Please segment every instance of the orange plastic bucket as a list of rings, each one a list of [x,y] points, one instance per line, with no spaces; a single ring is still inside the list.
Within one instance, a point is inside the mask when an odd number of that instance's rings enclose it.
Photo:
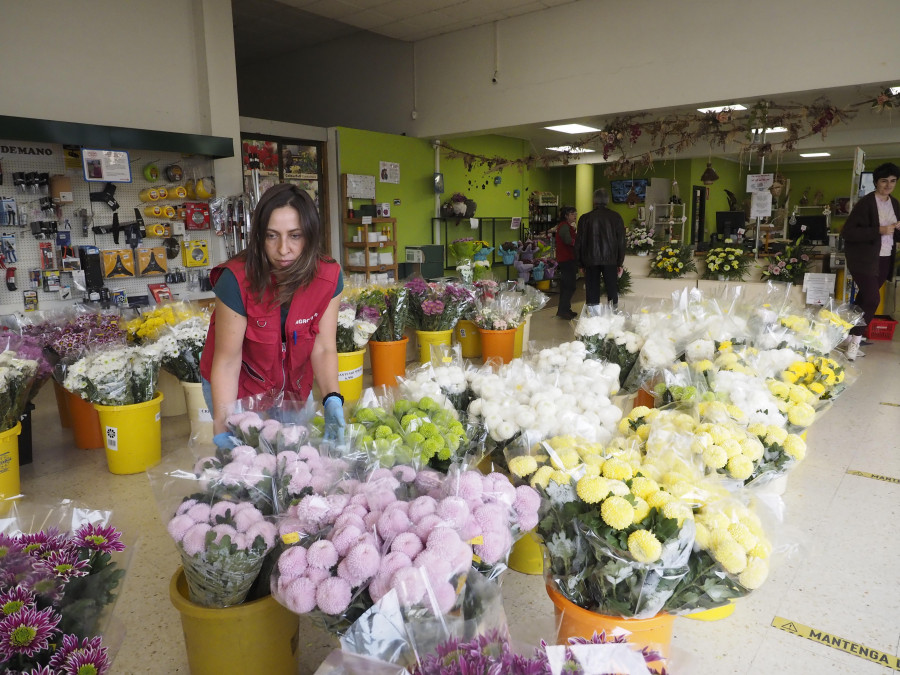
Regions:
[[[482,357],[485,362],[490,358],[498,358],[504,363],[509,363],[514,357],[516,332],[515,328],[503,330],[488,330],[479,328],[482,346]]]
[[[397,385],[396,378],[404,376],[406,371],[407,346],[409,341],[408,336],[396,341],[374,341],[370,340],[369,345],[373,386],[379,386],[384,385],[392,387]]]
[[[55,379],[53,382],[54,389],[61,427],[64,428],[71,428],[72,423],[68,403],[68,393]]]
[[[672,632],[675,615],[663,613],[647,619],[630,619],[604,615],[581,608],[568,600],[549,584],[545,586],[555,609],[556,621],[558,628],[556,644],[566,644],[569,637],[581,637],[590,640],[594,632],[606,631],[608,635],[618,628],[628,631],[627,641],[640,647],[649,647],[660,652],[664,657],[668,657],[672,638]]]
[[[642,387],[636,392],[634,403],[634,407],[645,406],[649,408],[655,408],[655,399],[652,393]]]
[[[104,437],[100,425],[99,415],[91,403],[83,399],[77,394],[68,392],[68,404],[75,443],[79,449],[92,449],[105,447]]]

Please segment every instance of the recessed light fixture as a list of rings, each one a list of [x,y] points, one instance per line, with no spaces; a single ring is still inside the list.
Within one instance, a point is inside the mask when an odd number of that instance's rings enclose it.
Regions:
[[[571,134],[588,133],[601,131],[599,129],[580,124],[574,123],[572,124],[567,124],[545,127],[546,129]]]
[[[702,108],[696,109],[700,112],[705,113],[717,113],[725,111],[729,111],[746,110],[747,108],[741,104],[736,103],[734,104]]]
[[[900,94],[900,86],[894,86],[889,88],[890,94],[895,95]]]
[[[777,127],[766,128],[765,131],[767,133],[783,133],[788,131],[787,127],[775,126]],[[763,129],[754,129],[753,132],[756,133],[762,133]]]
[[[552,151],[574,153],[572,154],[581,153],[592,153],[597,151],[591,149],[585,148],[566,146],[559,146],[555,147],[551,147],[545,148]]]
[[[811,153],[799,153],[799,156],[805,158],[809,158],[828,157],[832,154],[828,152],[813,152]]]

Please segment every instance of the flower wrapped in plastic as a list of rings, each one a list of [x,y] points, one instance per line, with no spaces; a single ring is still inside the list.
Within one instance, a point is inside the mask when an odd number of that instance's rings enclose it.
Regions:
[[[748,272],[750,258],[743,249],[725,246],[712,248],[706,253],[705,262],[706,268],[701,278],[710,279],[722,278],[726,280],[742,281]]]
[[[652,229],[646,225],[646,222],[642,221],[632,225],[626,232],[626,249],[631,253],[647,253],[653,249],[655,242],[654,242]]]
[[[161,367],[183,382],[196,383],[201,382],[200,365],[200,360],[206,341],[209,325],[209,314],[202,313],[187,319],[165,329],[161,329],[157,344],[161,352]]]
[[[461,347],[454,344],[447,353],[447,357],[437,362],[430,362],[408,370],[405,378],[398,378],[398,390],[402,397],[414,401],[418,401],[425,397],[430,397],[443,407],[451,407],[459,413],[465,412],[472,397],[472,393],[468,386],[467,371],[472,370],[471,366],[467,367],[461,356]]]
[[[469,436],[466,428],[455,409],[445,407],[427,395],[416,401],[403,398],[394,399],[387,394],[380,399],[368,396],[364,396],[350,418],[351,427],[348,431],[366,451],[375,466],[388,467],[398,464],[409,464],[418,468],[426,465],[445,470],[453,460],[461,459],[469,448]]]
[[[14,348],[22,339],[13,335],[3,336],[2,343],[3,351],[0,351],[0,432],[14,428],[25,411],[29,399],[31,390],[40,370],[40,361],[23,357],[19,350]]]
[[[769,259],[768,263],[760,265],[761,274],[764,280],[796,284],[802,284],[804,276],[809,270],[811,262],[811,248],[803,243],[803,235],[794,242],[785,248],[784,252],[777,254]]]
[[[617,364],[620,368],[619,379],[620,384],[625,382],[635,363],[645,340],[635,332],[626,329],[626,316],[605,305],[585,305],[575,326],[575,337],[585,345],[588,355],[592,358]]]
[[[127,565],[125,546],[120,532],[111,524],[112,513],[76,504],[68,500],[52,506],[10,499],[0,534],[0,605],[3,609],[0,624],[0,667],[5,672],[107,672],[112,659],[100,636],[107,629]]]
[[[242,499],[252,490],[259,489],[260,494],[266,496],[271,510],[272,474],[268,473],[268,487],[258,489],[264,475],[251,476],[246,472],[228,471],[213,456],[195,461],[193,470],[181,469],[189,459],[186,453],[174,453],[149,472],[151,484],[163,521],[181,556],[191,601],[205,607],[226,607],[244,602],[263,568],[264,559],[276,543],[277,530],[275,524],[249,499]],[[257,454],[245,446],[235,454]],[[274,470],[275,456],[264,455],[269,458]]]
[[[517,259],[518,253],[518,242],[510,241],[502,243],[499,249],[502,261],[504,265],[511,265]]]
[[[488,566],[505,559],[513,542],[513,529],[527,526],[536,519],[537,498],[534,494],[528,504],[503,475],[482,476],[478,471],[453,472],[448,477],[429,469],[417,472],[409,466],[376,469],[365,481],[345,480],[336,486],[337,491],[327,496],[310,495],[291,507],[279,525],[282,540],[290,545],[280,554],[272,581],[272,595],[291,610],[301,614],[316,611],[329,629],[342,634],[367,608],[395,590],[401,607],[410,612],[431,598],[444,615],[457,604],[459,582],[471,569],[474,553]]]
[[[275,456],[276,466],[274,491],[276,513],[283,513],[306,496],[314,494],[327,494],[332,487],[354,471],[352,458],[331,457],[326,453],[321,453],[315,447],[302,442],[298,447],[291,437],[296,427],[286,426],[276,442],[278,449]],[[293,442],[284,443],[285,439]]]
[[[29,400],[34,400],[41,388],[52,376],[53,366],[44,349],[44,342],[35,336],[7,331],[0,325],[0,351],[12,350],[16,354],[15,358],[37,362],[37,371],[28,393]]]
[[[690,247],[684,246],[663,245],[657,251],[651,260],[649,274],[667,279],[675,279],[683,277],[689,272],[697,272],[693,257],[693,252]]]
[[[120,406],[149,401],[155,396],[162,353],[160,348],[155,342],[144,345],[102,348],[91,351],[68,367],[63,385],[68,390],[93,403],[110,406]]]
[[[359,299],[362,305],[376,308],[383,318],[375,331],[369,339],[375,341],[398,341],[403,339],[405,329],[409,321],[409,290],[402,284],[390,284],[384,286],[378,285],[365,287],[361,292]]]
[[[555,471],[542,491],[542,507],[538,530],[549,553],[548,577],[563,596],[581,607],[607,615],[634,618],[649,618],[664,610],[675,588],[688,571],[688,561],[695,538],[692,508],[626,462],[615,458],[604,461],[599,455],[598,463],[581,465],[577,470]]]
[[[382,319],[381,313],[377,303],[369,304],[369,295],[365,294],[361,288],[351,288],[346,290],[341,300],[338,316],[336,340],[338,353],[346,353],[365,349],[371,336],[375,333]]]
[[[448,247],[450,252],[459,263],[465,260],[474,260],[477,253],[489,244],[486,242],[469,237],[470,238],[460,238],[452,241]]]
[[[145,311],[141,313],[136,317],[125,322],[124,328],[128,335],[128,339],[139,344],[155,340],[166,333],[166,329],[192,319],[199,319],[208,325],[209,319],[209,314],[208,310],[195,303],[187,301],[180,301],[167,303]]]
[[[304,400],[287,397],[282,395],[274,396],[262,394],[239,399],[233,404],[232,411],[226,418],[226,426],[230,435],[237,441],[234,445],[245,445],[267,452],[274,452],[272,442],[284,425],[297,425],[296,432],[311,435],[314,430],[316,408],[312,397]]]
[[[428,331],[452,330],[458,321],[466,315],[474,300],[474,295],[471,289],[460,283],[452,282],[426,282],[422,277],[412,277],[406,284],[410,299],[410,325],[417,330]]]

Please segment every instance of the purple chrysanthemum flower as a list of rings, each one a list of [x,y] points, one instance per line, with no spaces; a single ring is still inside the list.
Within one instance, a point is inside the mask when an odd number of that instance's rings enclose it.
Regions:
[[[405,287],[412,293],[416,295],[422,295],[426,293],[428,289],[427,284],[423,278],[419,277],[414,277],[405,283]]]
[[[61,549],[66,543],[66,539],[56,527],[48,527],[47,529],[36,533],[24,533],[20,536],[20,540],[23,545],[23,549],[30,555],[37,557],[42,557],[51,551]]]
[[[101,675],[109,670],[110,664],[107,649],[102,646],[102,639],[98,636],[79,640],[77,636],[68,634],[63,636],[61,645],[50,659],[49,666],[57,670],[53,672],[75,675]]]
[[[32,608],[26,608],[21,611],[15,613],[0,621],[0,661],[7,661],[16,655],[21,654],[30,657],[36,653],[49,647],[49,641],[61,617],[51,608],[40,610]]]
[[[27,589],[20,586],[14,586],[0,594],[0,617],[10,616],[24,608],[34,605],[35,599],[34,594]]]
[[[378,324],[381,315],[377,308],[366,305],[359,307],[356,318]]]
[[[0,533],[0,562],[12,554],[17,553],[23,550],[24,545],[18,538]]]
[[[74,540],[77,546],[104,553],[110,553],[116,551],[123,551],[125,548],[125,544],[121,542],[121,533],[115,527],[106,525],[91,524],[82,527],[76,532]]]
[[[70,548],[52,552],[46,557],[35,562],[35,569],[45,569],[54,574],[63,581],[67,581],[72,578],[85,576],[90,573],[90,568],[88,560],[79,560],[77,549]]]
[[[427,300],[422,303],[422,310],[425,315],[434,316],[442,314],[445,307],[444,303],[439,300]]]

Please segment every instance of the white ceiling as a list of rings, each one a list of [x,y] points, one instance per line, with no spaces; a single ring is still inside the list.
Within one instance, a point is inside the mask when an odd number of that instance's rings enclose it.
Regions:
[[[241,66],[365,31],[403,41],[411,42],[569,3],[576,0],[232,0],[237,64]],[[900,158],[900,114],[893,117],[889,111],[875,113],[867,106],[859,106],[853,119],[830,130],[825,138],[817,137],[801,141],[797,150],[776,158],[779,162],[820,161],[852,158],[856,146],[863,145],[869,158]],[[609,121],[601,118],[548,120],[544,123],[492,129],[472,129],[472,133],[496,133],[530,140],[534,153],[543,153],[548,146],[570,145],[579,138],[545,130],[544,125],[577,122],[600,128]],[[775,97],[778,103],[808,104],[824,94],[837,108],[853,107],[878,92],[878,87],[873,85],[797,93]],[[733,101],[697,101],[694,107],[650,111],[642,120],[649,120],[669,114],[693,113],[696,107],[728,103]],[[833,153],[827,160],[801,160],[796,153],[821,150]],[[681,158],[708,155],[709,147],[698,142],[694,147],[678,154]],[[713,155],[739,157],[737,145],[725,150],[714,148]],[[645,137],[629,155],[650,149]],[[602,161],[599,153],[590,153],[576,161]],[[783,137],[776,134],[766,139],[775,144]],[[739,102],[749,106],[755,103],[754,99]]]

